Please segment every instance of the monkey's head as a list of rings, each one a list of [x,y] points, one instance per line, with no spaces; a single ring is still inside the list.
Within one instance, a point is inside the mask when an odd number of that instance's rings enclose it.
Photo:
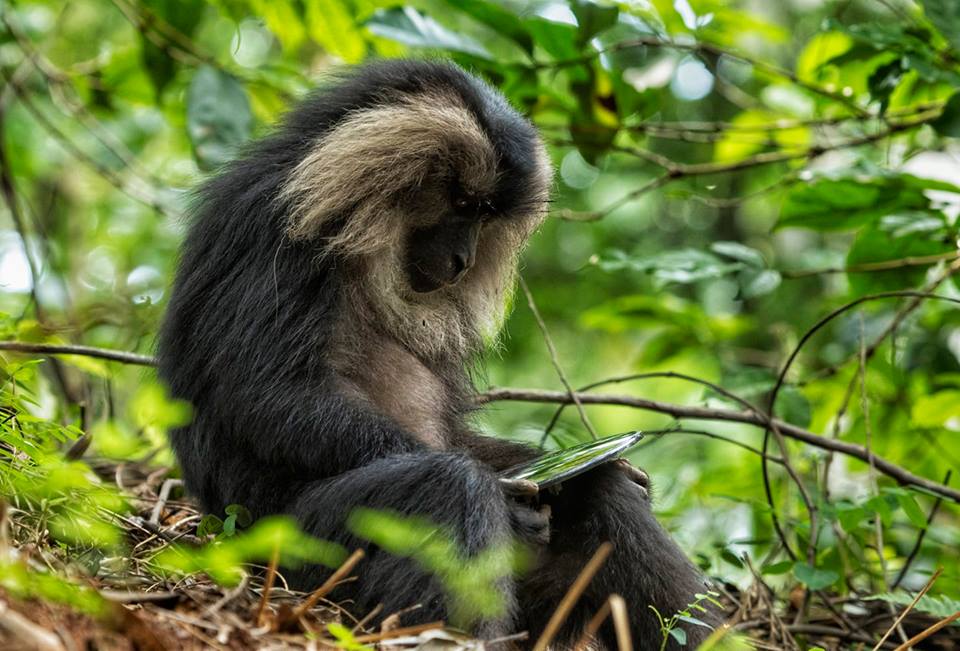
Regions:
[[[347,299],[360,314],[425,356],[460,355],[475,350],[498,330],[514,284],[517,257],[523,245],[546,213],[551,171],[543,144],[533,127],[486,84],[453,65],[406,61],[370,65],[337,86],[322,92],[313,102],[338,92],[358,96],[355,106],[323,131],[287,179],[280,196],[288,207],[287,234],[291,239],[315,243],[319,256],[339,261],[349,288]]]

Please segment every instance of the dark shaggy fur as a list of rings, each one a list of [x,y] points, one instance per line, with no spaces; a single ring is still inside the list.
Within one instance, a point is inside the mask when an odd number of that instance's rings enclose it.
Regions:
[[[533,449],[471,433],[467,421],[471,400],[467,370],[474,347],[451,347],[448,354],[428,354],[405,345],[374,308],[362,308],[365,259],[323,249],[349,223],[356,206],[349,205],[310,237],[291,237],[290,202],[281,197],[297,166],[348,118],[413,97],[452,98],[479,127],[494,155],[496,186],[491,193],[504,215],[542,212],[545,180],[537,176],[543,149],[534,130],[484,83],[449,64],[399,61],[367,65],[329,83],[292,111],[274,133],[258,142],[200,189],[159,344],[160,372],[176,397],[189,400],[195,407],[195,422],[171,434],[187,486],[209,512],[220,513],[229,503],[242,503],[256,516],[292,513],[309,533],[353,547],[369,547],[356,581],[336,589],[333,599],[353,599],[359,615],[383,601],[385,614],[419,603],[424,606],[405,617],[405,624],[448,617],[440,583],[410,562],[371,548],[345,532],[344,519],[355,505],[426,516],[455,530],[466,553],[472,554],[514,535],[534,542],[544,533],[535,511],[506,496],[495,472],[537,455]],[[491,638],[529,628],[533,640],[580,569],[602,541],[612,541],[616,549],[569,621],[562,637],[570,641],[611,591],[621,594],[630,605],[634,642],[641,649],[659,647],[659,633],[648,603],[667,616],[684,607],[704,585],[683,555],[656,522],[640,489],[612,465],[566,484],[558,495],[540,496],[552,506],[548,545],[540,549],[541,566],[529,575],[501,585],[510,612],[501,619],[478,623],[473,633]],[[439,400],[428,432],[400,425],[407,403],[426,409]],[[290,575],[296,587],[311,589],[329,574],[323,567],[311,567]],[[689,628],[691,646],[703,637],[702,629]],[[450,293],[450,305],[466,305],[464,297]],[[603,643],[614,648],[612,631],[604,630]],[[530,225],[501,227],[514,228],[525,238]],[[471,292],[469,274],[461,283]]]

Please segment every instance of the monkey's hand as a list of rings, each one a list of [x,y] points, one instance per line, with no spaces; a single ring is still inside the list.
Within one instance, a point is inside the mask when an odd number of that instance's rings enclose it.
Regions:
[[[500,484],[506,497],[511,517],[511,522],[515,535],[522,541],[534,546],[544,546],[549,543],[550,535],[550,506],[546,504],[537,505],[535,499],[539,492],[538,486],[529,480],[500,478]]]
[[[634,466],[627,459],[617,459],[611,462],[614,466],[626,475],[640,490],[644,499],[649,501],[649,490],[650,488],[649,477],[646,472]]]

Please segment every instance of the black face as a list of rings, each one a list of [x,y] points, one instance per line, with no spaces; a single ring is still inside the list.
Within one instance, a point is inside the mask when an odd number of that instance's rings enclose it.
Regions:
[[[411,230],[406,244],[406,272],[412,289],[419,293],[431,292],[457,283],[474,265],[477,254],[477,246],[481,230],[494,216],[494,207],[489,201],[466,195],[452,197],[450,211],[436,224]]]

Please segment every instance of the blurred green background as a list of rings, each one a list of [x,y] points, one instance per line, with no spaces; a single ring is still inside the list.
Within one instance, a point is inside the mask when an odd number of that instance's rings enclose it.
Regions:
[[[239,144],[268,130],[282,112],[336,67],[378,57],[449,57],[492,82],[544,132],[557,171],[551,215],[525,252],[522,270],[569,382],[574,387],[636,373],[676,372],[706,380],[766,410],[780,370],[807,331],[832,310],[873,293],[912,289],[956,298],[957,222],[960,205],[960,8],[951,0],[857,0],[568,2],[312,0],[9,0],[0,2],[0,123],[3,203],[0,212],[0,340],[78,344],[151,354],[176,260],[189,188],[228,159]],[[770,464],[770,498],[784,532],[784,543],[774,532],[757,453],[764,429],[740,423],[683,418],[621,406],[584,407],[596,432],[682,430],[649,437],[630,458],[653,478],[655,509],[688,552],[711,574],[737,584],[750,582],[743,555],[772,583],[872,594],[891,591],[923,531],[901,585],[918,589],[938,565],[946,569],[933,591],[960,609],[960,524],[956,502],[947,498],[927,523],[938,494],[903,486],[859,460],[793,441],[787,443],[791,464],[816,515],[812,521],[799,489],[780,465]],[[960,464],[960,309],[949,302],[910,296],[865,302],[831,320],[802,346],[777,396],[776,416],[817,435],[868,446],[876,455],[938,484]],[[170,462],[163,430],[189,415],[168,405],[150,370],[79,356],[51,359],[2,352],[3,408],[27,425],[4,423],[2,451],[36,446],[36,460],[58,454],[60,440],[93,433],[88,457]],[[477,386],[563,390],[541,329],[520,292],[500,343]],[[567,408],[545,438],[556,405],[497,400],[478,419],[493,434],[558,446],[590,437],[575,408]],[[743,406],[702,383],[655,376],[594,389],[682,406],[740,410]],[[30,492],[0,465],[4,490]]]

